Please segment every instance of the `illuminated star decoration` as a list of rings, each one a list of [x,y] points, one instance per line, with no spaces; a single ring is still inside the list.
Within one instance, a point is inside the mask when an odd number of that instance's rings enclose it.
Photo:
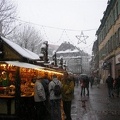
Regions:
[[[76,38],[78,39],[78,43],[79,45],[82,41],[85,45],[86,44],[86,40],[88,37],[89,36],[85,36],[83,33],[83,32],[82,30],[80,35],[76,35]]]

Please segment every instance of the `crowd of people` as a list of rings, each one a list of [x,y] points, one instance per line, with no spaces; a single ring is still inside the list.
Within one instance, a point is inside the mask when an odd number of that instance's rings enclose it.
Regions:
[[[74,97],[74,86],[75,86],[74,82],[73,77],[66,72],[65,72],[63,76],[62,80],[59,80],[57,76],[57,75],[54,74],[51,81],[41,77],[42,76],[38,76],[36,79],[35,85],[34,88],[34,98],[36,110],[36,120],[62,120],[61,110],[62,108],[61,106],[63,106],[63,109],[65,116],[65,120],[72,120],[71,115],[71,106],[72,100]]]
[[[42,78],[41,76],[38,76],[36,79],[34,90],[34,98],[36,110],[36,120],[62,120],[62,115],[61,111],[62,109],[65,115],[65,120],[72,120],[71,115],[71,107],[72,101],[74,97],[74,87],[80,85],[80,93],[81,97],[84,96],[89,96],[89,85],[92,89],[94,83],[94,86],[95,84],[97,88],[100,88],[100,77],[97,76],[99,75],[92,76],[94,75],[89,76],[82,74],[84,75],[78,76],[73,76],[65,72],[61,80],[59,80],[58,76],[54,74],[52,78],[52,80],[48,80],[47,77]],[[115,88],[117,96],[118,97],[119,97],[120,81],[120,77],[113,79],[109,74],[107,80],[106,78],[106,82],[108,89],[108,93],[109,97],[114,97],[114,93],[113,92]]]

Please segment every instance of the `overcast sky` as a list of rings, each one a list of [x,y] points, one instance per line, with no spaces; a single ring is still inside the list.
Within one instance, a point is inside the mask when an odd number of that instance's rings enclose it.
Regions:
[[[102,19],[103,15],[103,13],[106,9],[108,0],[15,0],[18,7],[18,17],[19,19],[25,21],[23,22],[28,22],[38,28],[45,40],[48,40],[49,43],[56,44],[60,45],[62,42],[67,41],[83,50],[88,53],[91,54],[92,47],[93,43],[96,39],[95,33],[98,28],[100,24],[100,20]],[[85,42],[84,37],[81,37],[79,41],[76,37],[76,35],[81,36],[81,33],[83,33],[82,36],[88,37]]]

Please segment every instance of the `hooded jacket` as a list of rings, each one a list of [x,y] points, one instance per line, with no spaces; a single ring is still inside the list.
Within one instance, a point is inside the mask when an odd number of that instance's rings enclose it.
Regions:
[[[56,96],[54,95],[54,90],[53,90],[55,86],[57,83],[59,86],[62,87],[61,81],[59,81],[57,78],[53,78],[53,81],[52,81],[49,83],[49,94],[50,94],[50,100],[57,100],[57,99],[61,99],[61,95],[60,96]],[[56,84],[55,83],[56,83]]]

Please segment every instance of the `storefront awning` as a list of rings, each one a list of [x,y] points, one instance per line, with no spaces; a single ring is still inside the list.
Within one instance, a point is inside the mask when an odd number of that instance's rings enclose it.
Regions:
[[[4,61],[8,64],[9,64],[19,67],[29,68],[34,69],[44,69],[44,67],[36,65],[35,65],[28,63],[21,62],[17,61]]]
[[[56,73],[63,74],[62,71],[57,70],[53,69],[40,66],[31,64],[29,63],[22,62],[16,61],[4,61],[5,63],[13,65],[19,67],[28,68],[33,69],[40,70],[48,72],[52,72]]]

